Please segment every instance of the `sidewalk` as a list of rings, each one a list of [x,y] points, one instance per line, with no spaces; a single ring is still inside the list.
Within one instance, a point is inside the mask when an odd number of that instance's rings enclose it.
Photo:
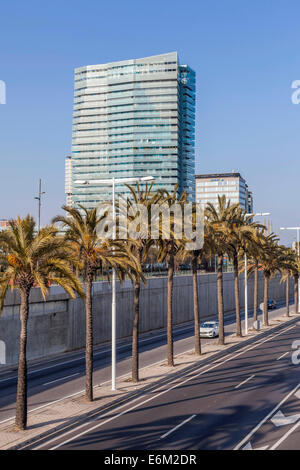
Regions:
[[[202,357],[196,357],[192,351],[176,356],[174,369],[165,365],[165,360],[153,365],[147,366],[140,371],[140,384],[134,384],[129,380],[131,376],[127,375],[118,379],[118,391],[112,392],[110,388],[110,383],[101,386],[94,386],[94,402],[90,403],[85,401],[83,393],[78,393],[57,401],[39,406],[28,413],[28,429],[24,431],[15,431],[14,426],[14,419],[10,419],[0,425],[0,449],[4,450],[21,448],[26,444],[32,443],[48,435],[57,430],[73,426],[83,420],[90,418],[95,414],[104,413],[116,407],[123,407],[128,401],[139,397],[162,385],[167,381],[175,379],[179,373],[186,372],[194,366],[205,365],[213,359],[218,359],[224,350],[228,353],[259,339],[268,333],[276,330],[300,320],[300,315],[293,314],[288,318],[284,316],[285,308],[282,308],[282,315],[270,320],[270,327],[264,327],[258,332],[250,329],[247,337],[237,338],[233,334],[226,336],[226,346],[218,346],[215,339],[202,347]]]

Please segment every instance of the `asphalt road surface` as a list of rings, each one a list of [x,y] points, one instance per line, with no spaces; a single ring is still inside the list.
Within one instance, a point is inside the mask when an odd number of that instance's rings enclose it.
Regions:
[[[85,360],[83,351],[66,353],[55,358],[43,361],[28,368],[28,408],[29,412],[46,406],[53,401],[61,400],[67,397],[76,395],[83,391],[85,386]],[[142,335],[139,342],[140,352],[140,367],[142,368],[161,361],[167,357],[166,332],[162,331]],[[16,371],[0,373],[0,424],[15,416],[15,404],[16,396],[17,376]],[[110,345],[95,347],[94,360],[94,386],[110,381],[111,375],[111,352]],[[174,351],[176,355],[194,349],[193,328],[193,323],[174,327]],[[117,378],[131,372],[131,340],[118,341],[117,354]],[[226,317],[225,332],[229,334],[235,331],[235,314]],[[283,313],[284,307],[269,311],[270,318]],[[201,340],[203,344],[217,340],[206,338]],[[278,303],[278,307],[282,306],[284,302]],[[250,311],[250,326],[252,322]]]
[[[271,332],[253,343],[243,346],[234,352],[226,353],[220,358],[189,372],[184,373],[146,394],[110,411],[101,414],[69,431],[60,433],[35,448],[50,449],[65,449],[165,450],[269,449],[300,449],[300,365],[293,364],[291,359],[294,341],[300,340],[300,321],[294,321],[275,332]]]

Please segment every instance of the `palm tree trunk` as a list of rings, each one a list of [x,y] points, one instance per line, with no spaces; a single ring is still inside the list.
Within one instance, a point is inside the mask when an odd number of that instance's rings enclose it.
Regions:
[[[197,273],[198,257],[199,253],[197,251],[193,251],[192,265],[193,283],[193,296],[194,318],[194,326],[195,348],[195,354],[197,355],[201,355],[201,348],[200,333],[199,310],[198,294],[197,277]]]
[[[18,430],[25,430],[27,425],[27,364],[26,357],[27,335],[27,327],[29,308],[29,289],[20,289],[21,304],[20,305],[20,320],[21,324],[20,335],[19,351],[18,374],[17,390],[16,405],[16,413],[15,424]]]
[[[269,326],[268,315],[268,298],[269,280],[269,275],[266,273],[264,273],[264,313],[263,311],[264,319],[264,324],[265,326]]]
[[[218,310],[219,332],[219,336],[218,343],[219,345],[223,345],[225,344],[224,321],[224,315],[223,292],[223,256],[218,255],[217,260],[217,288],[218,306]]]
[[[139,316],[139,305],[140,285],[140,281],[135,279],[134,286],[134,314],[133,319],[132,342],[132,381],[136,383],[139,381],[139,363],[138,340]]]
[[[239,291],[239,280],[238,265],[238,261],[237,252],[236,254],[235,252],[233,261],[234,267],[234,279],[235,299],[236,319],[236,336],[238,337],[242,337],[241,319],[240,312]]]
[[[286,315],[287,317],[291,316],[289,314],[289,276],[287,273],[286,286]]]
[[[258,303],[258,261],[255,262],[254,277],[254,306],[253,321],[257,321]]]
[[[93,325],[92,302],[92,286],[93,276],[92,272],[88,272],[86,279],[86,349],[85,353],[86,367],[86,389],[85,393],[87,401],[93,401]]]
[[[294,311],[296,315],[298,312],[298,294],[299,296],[298,287],[298,280],[299,276],[300,275],[296,274],[293,276],[294,278]]]
[[[136,277],[134,284],[134,310],[133,319],[132,342],[132,381],[135,383],[139,381],[139,353],[138,346],[139,324],[139,316],[140,294],[140,279]],[[141,250],[138,250],[137,256],[138,258],[138,262],[141,263]]]
[[[174,268],[174,256],[171,254],[169,254],[168,258],[168,286],[167,309],[167,335],[168,357],[167,362],[168,366],[174,366],[173,336],[172,319],[173,313],[173,290]]]

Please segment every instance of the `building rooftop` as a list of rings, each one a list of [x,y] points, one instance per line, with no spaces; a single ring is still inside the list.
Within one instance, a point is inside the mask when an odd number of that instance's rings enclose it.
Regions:
[[[231,172],[229,173],[221,173],[203,174],[195,175],[195,178],[206,178],[223,177],[233,177],[231,176],[237,177],[241,177],[241,174],[238,172]]]
[[[228,173],[221,173],[203,174],[196,174],[195,177],[197,179],[218,178],[238,177],[244,182],[246,181],[244,179],[239,172],[230,172]]]

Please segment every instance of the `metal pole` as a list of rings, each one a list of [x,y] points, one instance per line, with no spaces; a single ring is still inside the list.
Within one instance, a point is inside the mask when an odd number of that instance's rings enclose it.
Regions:
[[[300,311],[300,295],[299,297],[300,289],[300,277],[298,277],[298,314]],[[299,226],[297,229],[297,248],[298,264],[299,262]]]
[[[116,389],[116,273],[113,267],[112,276],[112,390],[115,391]],[[113,238],[115,241],[116,235],[116,221],[115,198],[115,179],[113,176],[112,181],[112,193],[113,215]]]
[[[45,192],[42,192],[41,189],[41,179],[39,179],[38,192],[38,197],[35,197],[36,200],[38,200],[38,231],[40,231],[40,227],[41,223],[40,224],[41,214],[41,198],[44,193],[45,195]]]
[[[111,349],[112,363],[112,391],[116,390],[116,272],[113,267],[112,274],[112,317],[111,315],[112,323],[112,345]],[[113,239],[116,239],[116,218],[115,195],[115,183],[129,182],[140,181],[151,181],[155,179],[152,175],[147,177],[125,178],[115,179],[115,177],[110,179],[100,180],[92,180],[94,184],[107,184],[112,185],[112,194],[113,216]],[[77,180],[73,183],[78,184],[83,184],[85,185],[91,182],[87,180]]]
[[[245,267],[245,335],[248,335],[248,295],[247,276],[247,256],[246,252],[244,257]]]
[[[40,232],[40,221],[41,205],[41,179],[39,179],[39,183],[38,200],[38,229]]]

